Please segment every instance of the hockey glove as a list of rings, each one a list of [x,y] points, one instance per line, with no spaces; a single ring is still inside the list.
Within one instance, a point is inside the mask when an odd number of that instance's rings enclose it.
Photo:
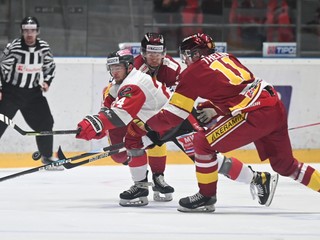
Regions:
[[[144,122],[139,119],[133,119],[129,124],[127,130],[127,132],[125,138],[125,147],[128,149],[143,149],[141,148],[145,147],[143,142],[141,138],[147,134],[147,131],[145,127],[146,126]]]
[[[80,130],[78,134],[77,133],[76,138],[88,140],[97,139],[99,139],[107,135],[105,131],[103,131],[103,125],[101,120],[100,120],[98,115],[87,115],[82,121],[78,123],[78,127]]]
[[[139,119],[133,119],[131,123],[128,126],[127,133],[132,136],[135,137],[141,137],[147,134],[147,130],[148,132],[147,127],[145,123]]]
[[[197,119],[202,123],[207,123],[213,120],[213,119],[218,117],[218,114],[213,107],[213,106],[210,101],[207,101],[203,103],[199,103],[197,107],[197,115],[198,113]]]

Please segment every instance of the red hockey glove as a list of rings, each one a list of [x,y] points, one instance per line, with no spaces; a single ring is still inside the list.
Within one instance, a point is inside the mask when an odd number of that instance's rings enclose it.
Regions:
[[[146,135],[147,131],[145,127],[145,123],[143,122],[139,119],[134,119],[128,126],[127,132],[125,138],[125,147],[128,149],[140,149],[144,147],[143,140],[142,142],[142,137]]]
[[[133,119],[131,123],[128,126],[127,133],[132,136],[135,137],[140,137],[145,136],[147,132],[147,128],[145,123],[139,119]]]
[[[80,131],[76,136],[76,138],[88,140],[95,139],[99,139],[105,136],[106,134],[104,130],[103,132],[103,125],[101,120],[100,120],[98,115],[87,115],[82,121],[78,123],[78,127],[80,130]]]

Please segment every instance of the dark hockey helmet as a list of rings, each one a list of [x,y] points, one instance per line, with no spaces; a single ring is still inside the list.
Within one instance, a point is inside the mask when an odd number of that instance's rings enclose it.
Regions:
[[[37,18],[36,18],[32,16],[28,16],[24,18],[21,22],[20,26],[21,30],[28,29],[37,29],[39,31],[40,26],[38,21]]]
[[[134,58],[130,50],[128,49],[124,49],[109,53],[107,57],[107,68],[110,72],[110,67],[111,65],[123,63],[127,69],[130,64],[134,65],[133,64],[134,62]]]
[[[145,34],[144,37],[141,42],[141,53],[144,54],[147,52],[153,52],[162,53],[164,56],[166,52],[166,43],[162,34],[156,33],[149,33],[149,32]]]
[[[191,57],[191,58],[196,54],[194,53],[199,53],[201,57],[202,56],[206,56],[210,54],[215,52],[215,44],[213,40],[209,35],[202,33],[199,33],[192,35],[183,39],[180,45],[180,56],[183,63],[186,57]]]

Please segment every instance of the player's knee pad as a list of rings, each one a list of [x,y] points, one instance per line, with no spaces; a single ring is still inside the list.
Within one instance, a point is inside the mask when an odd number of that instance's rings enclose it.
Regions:
[[[129,150],[128,151],[128,156],[132,157],[136,157],[143,156],[145,154],[145,150],[143,149],[131,149]]]
[[[131,174],[133,170],[137,171],[135,170],[141,169],[144,171],[148,170],[147,169],[147,165],[148,161],[147,156],[144,150],[140,151],[142,150],[134,149],[136,150],[130,150],[130,152],[128,152],[129,157],[130,155],[130,160],[128,164],[130,168]]]
[[[122,153],[115,154],[110,157],[114,160],[112,161],[114,161],[118,163],[125,163],[127,161],[128,157],[127,153],[125,152],[120,152]]]
[[[161,145],[163,146],[156,146],[150,149],[148,149],[148,156],[153,157],[162,157],[167,155],[167,149],[166,144]]]
[[[228,158],[224,156],[220,153],[218,153],[217,156],[218,163],[219,169],[219,173],[225,175],[225,176],[229,176],[230,169],[232,168],[232,159],[230,158]]]

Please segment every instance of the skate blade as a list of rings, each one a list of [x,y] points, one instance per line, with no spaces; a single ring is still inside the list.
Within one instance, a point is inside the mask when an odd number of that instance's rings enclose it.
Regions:
[[[165,202],[172,201],[173,200],[172,193],[167,193],[163,194],[159,193],[161,192],[155,191],[153,195],[154,202],[155,201],[161,202]]]
[[[124,199],[120,199],[119,205],[123,206],[124,207],[136,207],[148,205],[149,201],[148,203],[148,198],[146,197],[139,197],[141,198],[130,199],[132,200]]]
[[[271,205],[275,192],[278,182],[279,176],[278,174],[274,174],[276,175],[272,175],[270,181],[270,192],[269,197],[266,202],[265,205],[265,206],[269,207]]]
[[[177,210],[181,212],[190,213],[211,213],[215,211],[215,206],[213,205],[207,205],[209,206],[204,206],[193,209],[191,209],[180,206]]]

